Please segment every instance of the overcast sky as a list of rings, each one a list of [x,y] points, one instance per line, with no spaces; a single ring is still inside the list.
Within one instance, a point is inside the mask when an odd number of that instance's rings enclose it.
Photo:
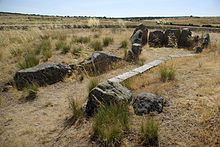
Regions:
[[[72,16],[102,16],[113,17],[148,16],[187,16],[191,15],[196,16],[220,16],[220,0],[0,0],[0,12],[13,12],[33,14],[53,15]]]

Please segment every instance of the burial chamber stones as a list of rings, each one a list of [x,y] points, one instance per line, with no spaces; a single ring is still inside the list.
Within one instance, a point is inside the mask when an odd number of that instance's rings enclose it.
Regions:
[[[148,30],[145,25],[141,24],[139,24],[134,31],[131,37],[130,38],[131,43],[134,44],[134,43],[141,44],[143,47],[146,43],[147,45],[148,31]]]
[[[110,68],[111,68],[113,62],[114,63],[115,63],[124,59],[121,58],[113,55],[107,54],[106,53],[99,51],[95,51],[97,52],[93,52],[91,56],[85,60],[81,62],[77,65],[80,69],[81,71],[85,70],[89,72],[100,71],[104,71]]]
[[[31,68],[21,70],[15,73],[14,79],[16,86],[18,90],[22,90],[24,88],[30,86],[28,85],[36,84],[40,86],[41,85],[48,84],[52,84],[62,80],[69,72],[70,74],[70,68],[68,65],[60,63],[50,63],[46,64],[42,64]]]

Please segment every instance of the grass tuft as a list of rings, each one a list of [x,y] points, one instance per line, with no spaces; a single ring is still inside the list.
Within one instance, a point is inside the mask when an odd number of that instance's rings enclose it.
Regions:
[[[32,53],[28,53],[25,57],[23,61],[22,62],[18,62],[19,69],[24,69],[29,68],[35,66],[39,64],[39,60],[36,55]]]
[[[79,105],[75,99],[70,99],[69,102],[70,108],[71,108],[74,119],[78,120],[83,118],[84,116],[84,114],[81,110],[79,106]]]
[[[82,50],[82,47],[77,47],[73,48],[73,49],[71,53],[76,56],[79,56]]]
[[[105,47],[114,42],[113,38],[107,37],[103,39],[103,46]]]
[[[120,48],[127,48],[128,46],[128,42],[125,40],[120,43]]]
[[[140,131],[144,140],[144,141],[147,145],[154,146],[158,144],[158,135],[159,127],[159,123],[154,120],[153,117],[151,117],[146,119],[142,122],[141,126]]]
[[[172,67],[162,66],[159,71],[160,75],[160,77],[161,81],[166,82],[168,80],[174,80],[176,76],[176,70]]]
[[[95,136],[97,137],[99,142],[104,146],[115,146],[120,145],[122,138],[123,140],[124,134],[125,132],[129,130],[130,123],[129,122],[129,113],[128,104],[110,104],[110,106],[103,107],[103,106],[98,109],[93,118],[93,122],[92,127],[93,127],[94,135]]]
[[[87,87],[88,87],[88,92],[89,92],[98,85],[100,81],[97,77],[92,77],[94,78],[91,78]]]
[[[75,40],[74,41],[78,43],[89,43],[90,41],[90,37],[78,37],[80,38],[75,38]]]
[[[91,43],[91,47],[95,50],[93,51],[102,51],[103,50],[103,46],[102,46],[101,42],[97,41],[95,41]]]

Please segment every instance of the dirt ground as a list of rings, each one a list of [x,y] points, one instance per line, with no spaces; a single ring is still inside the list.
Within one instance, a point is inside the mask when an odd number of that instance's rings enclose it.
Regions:
[[[170,103],[170,107],[165,108],[163,113],[156,115],[156,119],[160,122],[160,129],[159,138],[161,146],[219,146],[220,138],[220,100],[220,80],[219,76],[220,72],[220,60],[219,55],[212,52],[206,52],[197,57],[187,57],[170,61],[166,64],[171,64],[175,65],[177,75],[174,81],[164,83],[160,81],[158,72],[159,67],[151,70],[143,75],[143,79],[138,79],[134,82],[132,90],[133,95],[143,91],[157,93],[169,99]],[[84,103],[88,95],[87,86],[90,78],[86,78],[80,83],[74,75],[62,81],[52,85],[48,85],[44,87],[40,87],[35,100],[26,102],[22,100],[26,92],[18,91],[12,87],[6,92],[0,92],[1,101],[0,110],[0,146],[80,146],[88,146],[95,143],[91,141],[92,130],[91,125],[91,119],[76,122],[73,126],[65,126],[67,121],[72,115],[69,105],[69,99],[76,99],[80,104]],[[185,49],[159,48],[151,48],[145,46],[140,58],[146,63],[162,57],[170,55],[190,53],[192,52]],[[131,116],[132,124],[131,131],[123,141],[122,146],[140,146],[138,128],[143,118],[134,115],[131,108]],[[124,38],[128,40],[133,30],[120,32],[120,35],[115,34],[111,35],[111,31],[106,31],[102,36],[112,35],[115,40],[113,44],[104,49],[104,52],[111,53],[123,57],[123,50],[119,49],[120,43]],[[15,60],[8,54],[8,59],[1,62],[2,67],[1,78],[1,86],[9,79],[4,79],[4,75],[10,79],[17,69]],[[54,62],[75,63],[89,56],[93,52],[89,50],[84,57],[74,58],[70,53],[63,55],[54,50],[53,55],[48,62]],[[104,81],[115,76],[140,66],[136,64],[125,63],[119,68],[112,70],[99,76],[100,81]],[[73,31],[76,35],[80,34],[87,35],[93,32],[79,31]],[[11,71],[6,67],[14,67]]]

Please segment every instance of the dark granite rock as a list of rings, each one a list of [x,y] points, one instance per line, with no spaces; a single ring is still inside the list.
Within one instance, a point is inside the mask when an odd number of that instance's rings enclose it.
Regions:
[[[151,93],[141,92],[143,93],[138,94],[134,99],[132,103],[133,108],[136,115],[142,115],[147,114],[151,112],[155,112],[160,113],[163,111],[163,107],[170,105],[167,103],[169,103],[167,99]]]
[[[164,42],[166,47],[178,47],[178,43],[180,36],[180,30],[178,29],[169,29],[165,31],[164,38]]]
[[[156,31],[150,32],[149,37],[149,46],[152,47],[162,47],[164,44],[164,35],[162,31],[158,30]]]
[[[109,105],[112,103],[117,103],[115,104],[122,102],[130,102],[132,97],[130,90],[118,83],[114,82],[108,82],[110,81],[102,83],[101,83],[96,87],[90,91],[87,102],[84,104],[82,108],[88,116],[91,116],[95,111],[98,107],[100,105]]]
[[[17,90],[21,90],[26,87],[32,84],[36,84],[40,86],[46,84],[52,84],[62,80],[70,71],[70,67],[68,65],[60,63],[51,63],[47,64],[43,64],[30,68],[21,70],[15,73],[14,79],[16,86],[19,89]]]

